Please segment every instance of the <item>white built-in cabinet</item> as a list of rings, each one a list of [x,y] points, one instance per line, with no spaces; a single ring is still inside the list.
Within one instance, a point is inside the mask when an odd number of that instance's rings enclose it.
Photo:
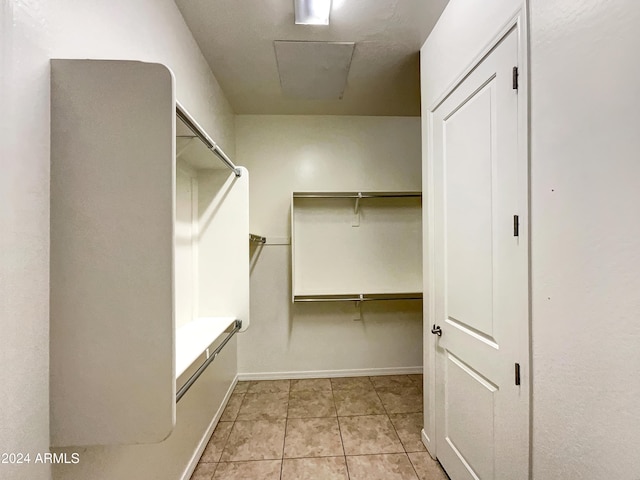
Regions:
[[[378,300],[387,299],[418,299],[422,297],[421,236],[421,192],[383,192],[293,192],[292,197],[291,217],[292,241],[292,301]]]
[[[215,146],[192,118],[176,103],[173,73],[163,65],[130,61],[82,60],[52,60],[51,95],[51,235],[50,366],[51,446],[124,445],[161,442],[170,435],[176,422],[176,391],[207,355],[207,348],[226,334],[239,318],[245,330],[249,320],[248,173],[242,166],[231,172],[213,151]]]

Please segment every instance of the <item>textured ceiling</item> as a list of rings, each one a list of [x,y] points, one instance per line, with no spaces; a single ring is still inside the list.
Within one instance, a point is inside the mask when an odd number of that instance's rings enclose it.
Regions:
[[[436,22],[448,0],[333,0],[330,26],[294,25],[293,0],[175,0],[210,66],[236,113],[241,114],[296,114],[391,115],[404,116],[419,115],[419,49]],[[338,100],[307,100],[287,97],[282,94],[274,47],[275,40],[350,42],[356,42],[343,99]]]

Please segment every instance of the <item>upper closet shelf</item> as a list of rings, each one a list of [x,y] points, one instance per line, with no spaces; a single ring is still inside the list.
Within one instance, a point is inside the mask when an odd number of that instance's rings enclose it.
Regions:
[[[180,104],[176,102],[176,158],[182,159],[196,169],[214,169],[220,167],[219,163],[213,160],[212,153],[216,155],[224,164],[227,167],[232,170],[237,177],[241,177],[241,172],[218,145],[214,142],[193,118],[188,113]]]

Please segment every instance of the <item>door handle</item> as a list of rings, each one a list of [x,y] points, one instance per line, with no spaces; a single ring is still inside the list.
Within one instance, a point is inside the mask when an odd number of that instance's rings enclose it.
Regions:
[[[442,331],[440,326],[436,326],[435,323],[431,329],[431,333],[436,335],[440,336],[442,335]]]

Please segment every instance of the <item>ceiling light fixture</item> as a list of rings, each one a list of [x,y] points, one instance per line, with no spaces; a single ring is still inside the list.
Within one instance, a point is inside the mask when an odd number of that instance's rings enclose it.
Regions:
[[[308,25],[328,25],[331,8],[331,0],[294,0],[295,20],[295,24]]]

